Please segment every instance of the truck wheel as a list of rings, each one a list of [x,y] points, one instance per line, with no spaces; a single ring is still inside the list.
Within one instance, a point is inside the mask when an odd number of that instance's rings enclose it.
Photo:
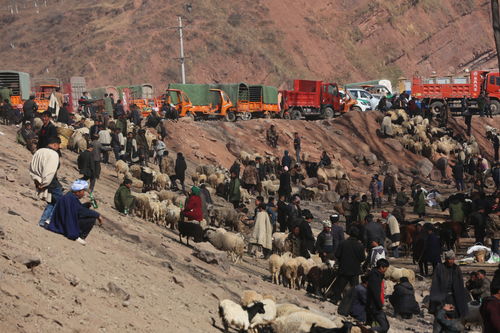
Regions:
[[[301,118],[301,113],[300,111],[295,109],[290,112],[290,119],[293,120],[300,120]]]
[[[362,110],[361,108],[357,106],[353,106],[352,108],[351,106],[351,111],[361,112]]]
[[[196,119],[196,117],[194,112],[188,112],[187,111],[186,116],[192,118],[194,122]]]
[[[444,104],[443,103],[439,101],[434,101],[436,102],[431,103],[430,108],[431,112],[435,113],[435,114],[439,115]]]
[[[335,114],[333,109],[330,107],[326,107],[323,111],[323,118],[325,119],[329,119],[333,118]]]
[[[235,113],[231,111],[230,111],[228,112],[227,112],[225,116],[225,120],[229,122],[235,122],[237,118]]]
[[[286,120],[290,120],[290,113],[288,112],[283,112],[281,116],[281,118]]]
[[[500,102],[497,100],[491,100],[490,107],[492,115],[496,115],[500,114]]]
[[[249,112],[243,112],[239,114],[241,115],[240,116],[241,120],[246,121],[252,119],[252,114]]]

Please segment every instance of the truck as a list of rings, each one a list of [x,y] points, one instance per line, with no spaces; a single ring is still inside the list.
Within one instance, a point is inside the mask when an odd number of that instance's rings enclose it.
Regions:
[[[470,108],[477,111],[479,104],[479,96],[483,93],[490,98],[490,107],[493,114],[500,114],[500,73],[487,71],[477,70],[479,71],[471,71],[467,77],[436,77],[425,79],[417,76],[413,77],[411,90],[412,95],[427,103],[432,111],[438,114],[446,99],[451,111],[458,111],[461,107],[461,101],[465,96],[469,101]]]
[[[280,90],[282,98],[281,107],[281,114],[282,118],[294,120],[304,118],[318,118],[329,119],[344,111],[341,107],[339,89],[337,83],[326,83],[322,81],[303,80],[297,79],[294,82],[294,90]]]

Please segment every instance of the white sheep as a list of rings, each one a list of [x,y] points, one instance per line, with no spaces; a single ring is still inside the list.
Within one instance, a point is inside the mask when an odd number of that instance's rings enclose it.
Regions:
[[[253,290],[245,290],[244,292],[243,290],[240,300],[240,305],[244,307],[249,306],[253,303],[257,302],[261,302],[263,300],[263,296],[260,294]]]
[[[158,197],[160,201],[167,201],[172,202],[173,200],[177,195],[177,193],[170,191],[166,190],[162,190],[158,192]]]
[[[156,179],[154,183],[156,189],[159,190],[163,190],[171,187],[171,183],[170,179],[168,175],[163,173],[159,173],[158,175],[157,173]]]
[[[272,234],[273,251],[276,253],[281,254],[285,252],[289,249],[286,248],[287,245],[286,240],[288,236],[288,234],[283,232],[276,232]]]
[[[269,258],[269,270],[271,274],[271,277],[272,283],[279,284],[280,284],[280,279],[281,265],[282,267],[284,261],[282,257],[280,255],[276,254],[272,254]]]
[[[229,232],[222,228],[206,228],[205,234],[209,242],[216,248],[220,250],[228,252],[229,256],[233,261],[235,263],[239,262],[242,258],[245,248],[245,243],[242,235]]]
[[[389,279],[395,282],[399,282],[402,276],[403,277],[407,277],[409,281],[412,285],[415,283],[415,272],[412,270],[404,268],[398,268],[392,265],[388,267],[388,268],[384,275],[385,279]]]
[[[261,182],[264,195],[267,196],[271,195],[269,194],[272,193],[277,193],[279,189],[279,181],[267,180],[265,180]]]
[[[270,324],[276,333],[286,333],[290,332],[299,333],[309,333],[312,325],[314,324],[321,327],[326,328],[337,328],[342,327],[343,323],[339,320],[333,321],[325,317],[307,310],[300,311],[294,312],[282,317],[278,317]]]
[[[132,164],[129,168],[129,170],[133,177],[136,178],[140,179],[141,177],[141,172],[142,170],[140,165],[136,164]]]
[[[169,204],[166,208],[166,213],[164,217],[165,225],[166,226],[170,225],[171,230],[179,228],[178,227],[178,223],[180,219],[180,215],[181,211],[179,207],[173,204]]]
[[[248,204],[251,202],[252,197],[248,191],[247,189],[241,188],[240,191],[241,199],[243,203]]]
[[[311,258],[310,258],[306,260],[301,262],[298,268],[297,275],[299,289],[304,286],[307,279],[307,276],[312,267],[319,265]]]
[[[276,307],[276,317],[283,317],[287,316],[292,313],[307,310],[294,304],[289,303],[285,303],[283,304],[277,304]]]
[[[276,318],[276,304],[274,300],[267,298],[266,298],[261,301],[264,307],[264,313],[257,313],[254,317],[254,318],[250,320],[250,328],[252,329],[260,325],[266,324],[270,322]]]
[[[122,160],[117,160],[115,164],[115,170],[117,173],[117,178],[119,174],[126,174],[129,172],[129,168],[127,163]]]
[[[284,276],[283,284],[286,281],[287,284],[290,289],[295,289],[296,287],[298,265],[298,261],[294,258],[289,258],[284,260],[283,264],[281,267],[281,274],[283,278]]]
[[[254,317],[258,313],[263,313],[265,312],[263,303],[259,302],[255,303],[249,307],[243,307],[236,303],[228,299],[220,301],[219,306],[219,314],[222,320],[225,332],[228,332],[229,327],[232,326],[238,330],[242,330],[247,331],[250,326],[250,322]]]

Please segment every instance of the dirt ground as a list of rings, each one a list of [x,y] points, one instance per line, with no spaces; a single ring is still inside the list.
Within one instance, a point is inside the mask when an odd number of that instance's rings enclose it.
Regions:
[[[84,246],[38,227],[37,222],[45,205],[35,197],[28,170],[31,154],[15,142],[15,127],[0,126],[0,262],[0,332],[219,332],[212,324],[214,318],[217,326],[221,326],[217,311],[218,299],[230,298],[236,301],[243,290],[250,289],[275,296],[278,302],[292,302],[321,312],[330,316],[336,316],[336,306],[306,294],[305,290],[291,290],[271,284],[266,261],[245,256],[243,262],[224,270],[220,266],[207,264],[192,255],[193,249],[179,242],[176,233],[137,218],[119,215],[112,207],[113,195],[118,186],[113,166],[103,166],[101,177],[97,182],[95,194],[99,204],[98,210],[105,218],[104,227],[94,227],[88,239],[88,245]],[[387,162],[397,165],[401,173],[401,183],[408,183],[410,179],[407,169],[421,157],[407,151],[396,152],[376,136],[374,129],[378,127],[375,113],[366,114],[354,113],[334,120],[309,122],[260,120],[233,123],[180,121],[169,125],[168,149],[172,152],[183,151],[187,157],[190,173],[197,164],[219,164],[229,168],[235,157],[227,147],[230,142],[239,150],[280,155],[285,148],[291,148],[290,134],[298,130],[303,136],[303,150],[318,159],[321,150],[334,152],[335,159],[341,162],[349,173],[357,190],[366,190],[369,177]],[[403,321],[390,316],[389,320],[394,332],[431,332],[432,318],[425,310],[425,316]],[[75,153],[64,150],[61,168],[58,175],[65,188],[78,176]],[[313,224],[315,233],[320,231],[320,221],[332,211],[331,203],[305,202],[304,206],[311,209],[316,218]],[[492,154],[491,145],[484,140],[484,122],[500,128],[499,117],[492,120],[474,121],[474,131],[488,156]],[[263,133],[270,122],[275,123],[281,136],[278,149],[273,150],[265,145]],[[372,151],[379,159],[371,168],[354,161],[354,156],[361,151]],[[416,283],[417,293],[422,296],[430,289],[430,280],[426,278]],[[408,258],[390,261],[398,266],[415,267]],[[429,185],[450,193],[453,187],[429,181]],[[463,267],[464,272],[483,267],[492,272],[492,265],[472,265]],[[32,259],[40,259],[41,264],[29,270],[23,263]],[[444,213],[432,210],[431,214],[438,217]],[[461,127],[460,119],[451,126]],[[463,239],[464,245],[471,243],[471,239]]]

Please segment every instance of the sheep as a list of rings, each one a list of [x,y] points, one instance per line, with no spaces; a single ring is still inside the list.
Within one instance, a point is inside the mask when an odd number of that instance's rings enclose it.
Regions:
[[[294,304],[286,303],[282,304],[277,304],[276,307],[276,317],[284,317],[292,313],[300,311],[304,311],[305,309],[298,306]]]
[[[236,303],[230,300],[225,299],[219,302],[219,315],[222,321],[224,329],[227,333],[230,326],[234,327],[239,330],[248,330],[250,326],[250,321],[254,318],[257,313],[263,314],[265,312],[263,303],[257,302],[252,305],[248,307],[243,307]]]
[[[163,190],[167,188],[170,188],[171,184],[169,176],[163,173],[159,173],[158,175],[157,173],[156,179],[154,183],[156,189],[159,190]]]
[[[387,270],[384,277],[395,282],[399,282],[400,278],[403,277],[407,277],[410,283],[413,285],[415,281],[415,272],[412,270],[404,268],[398,268],[394,266],[391,265]]]
[[[165,190],[161,190],[158,194],[158,197],[160,201],[167,201],[172,202],[173,200],[177,195],[175,192]]]
[[[276,310],[276,304],[274,300],[267,298],[266,298],[261,301],[264,307],[264,313],[260,314],[260,313],[256,314],[250,321],[250,328],[254,328],[260,325],[266,324],[275,319],[277,311]]]
[[[186,237],[187,241],[187,245],[189,246],[189,237],[193,238],[194,242],[198,243],[203,241],[203,229],[200,223],[192,222],[186,222],[180,221],[178,224],[179,233],[179,237],[180,243],[184,243],[182,241],[182,236]]]
[[[277,193],[279,189],[279,180],[278,182],[270,180],[265,180],[261,182],[264,195],[267,196],[268,196],[272,193]]]
[[[204,238],[210,242],[214,247],[220,250],[228,252],[229,255],[235,264],[240,261],[243,255],[245,247],[245,243],[243,238],[241,235],[229,232],[222,228],[207,228],[204,233]]]
[[[142,170],[140,165],[134,164],[132,164],[129,168],[129,170],[133,177],[136,178],[140,179],[141,173]]]
[[[173,199],[173,203],[177,206],[184,205],[186,201],[187,197],[184,195],[178,195]]]
[[[122,160],[117,160],[115,164],[115,170],[117,173],[117,178],[119,174],[126,174],[129,172],[129,168],[127,164],[127,163]]]
[[[307,276],[309,272],[313,267],[317,266],[317,263],[312,259],[310,258],[306,260],[301,262],[298,268],[298,274],[297,272],[298,279],[298,283],[299,289],[303,287],[304,287],[305,283],[307,280]]]
[[[238,226],[239,220],[239,213],[232,208],[226,207],[213,207],[210,212],[211,217],[213,224],[215,221],[219,225],[223,225],[229,227],[233,230],[239,231],[240,227]]]
[[[285,286],[285,281],[289,289],[295,289],[296,287],[297,274],[298,266],[298,261],[294,258],[287,258],[289,259],[285,259],[281,267],[281,273],[282,277],[284,277],[283,283]]]
[[[276,254],[272,254],[269,258],[269,270],[271,274],[271,282],[276,284],[280,284],[280,279],[281,265],[282,267],[284,261],[282,257],[280,255]]]
[[[244,290],[242,294],[240,300],[240,305],[244,307],[256,302],[260,302],[263,300],[263,296],[260,294],[253,290]]]
[[[384,117],[382,121],[380,131],[384,137],[385,136],[391,137],[395,134],[394,133],[392,125],[391,117],[387,115],[387,116]]]
[[[180,215],[181,211],[179,207],[173,204],[169,204],[166,208],[166,215],[164,216],[165,226],[165,227],[169,225],[172,230],[176,229],[178,225],[178,223],[180,219]]]
[[[353,326],[353,323],[346,321],[345,320],[342,327],[334,328],[325,328],[320,326],[316,326],[316,324],[313,324],[309,332],[312,333],[362,333],[361,328],[357,326]],[[369,330],[368,330],[365,328],[367,331],[371,331]]]
[[[272,234],[273,250],[276,253],[281,254],[288,251],[287,247],[286,239],[288,236],[288,234],[283,232],[276,232]]]
[[[241,199],[243,203],[248,204],[251,202],[252,197],[248,191],[247,189],[241,188],[240,191]]]
[[[322,264],[311,267],[307,275],[307,280],[308,284],[312,289],[314,293],[318,295],[322,293],[326,292],[326,290],[331,284],[335,277],[335,272],[332,267],[326,264]]]
[[[299,333],[309,333],[313,324],[325,328],[334,328],[341,327],[342,323],[337,321],[333,321],[327,318],[315,313],[305,310],[294,312],[286,316],[281,317],[277,317],[271,324],[271,325],[275,333],[286,333],[290,332]]]

